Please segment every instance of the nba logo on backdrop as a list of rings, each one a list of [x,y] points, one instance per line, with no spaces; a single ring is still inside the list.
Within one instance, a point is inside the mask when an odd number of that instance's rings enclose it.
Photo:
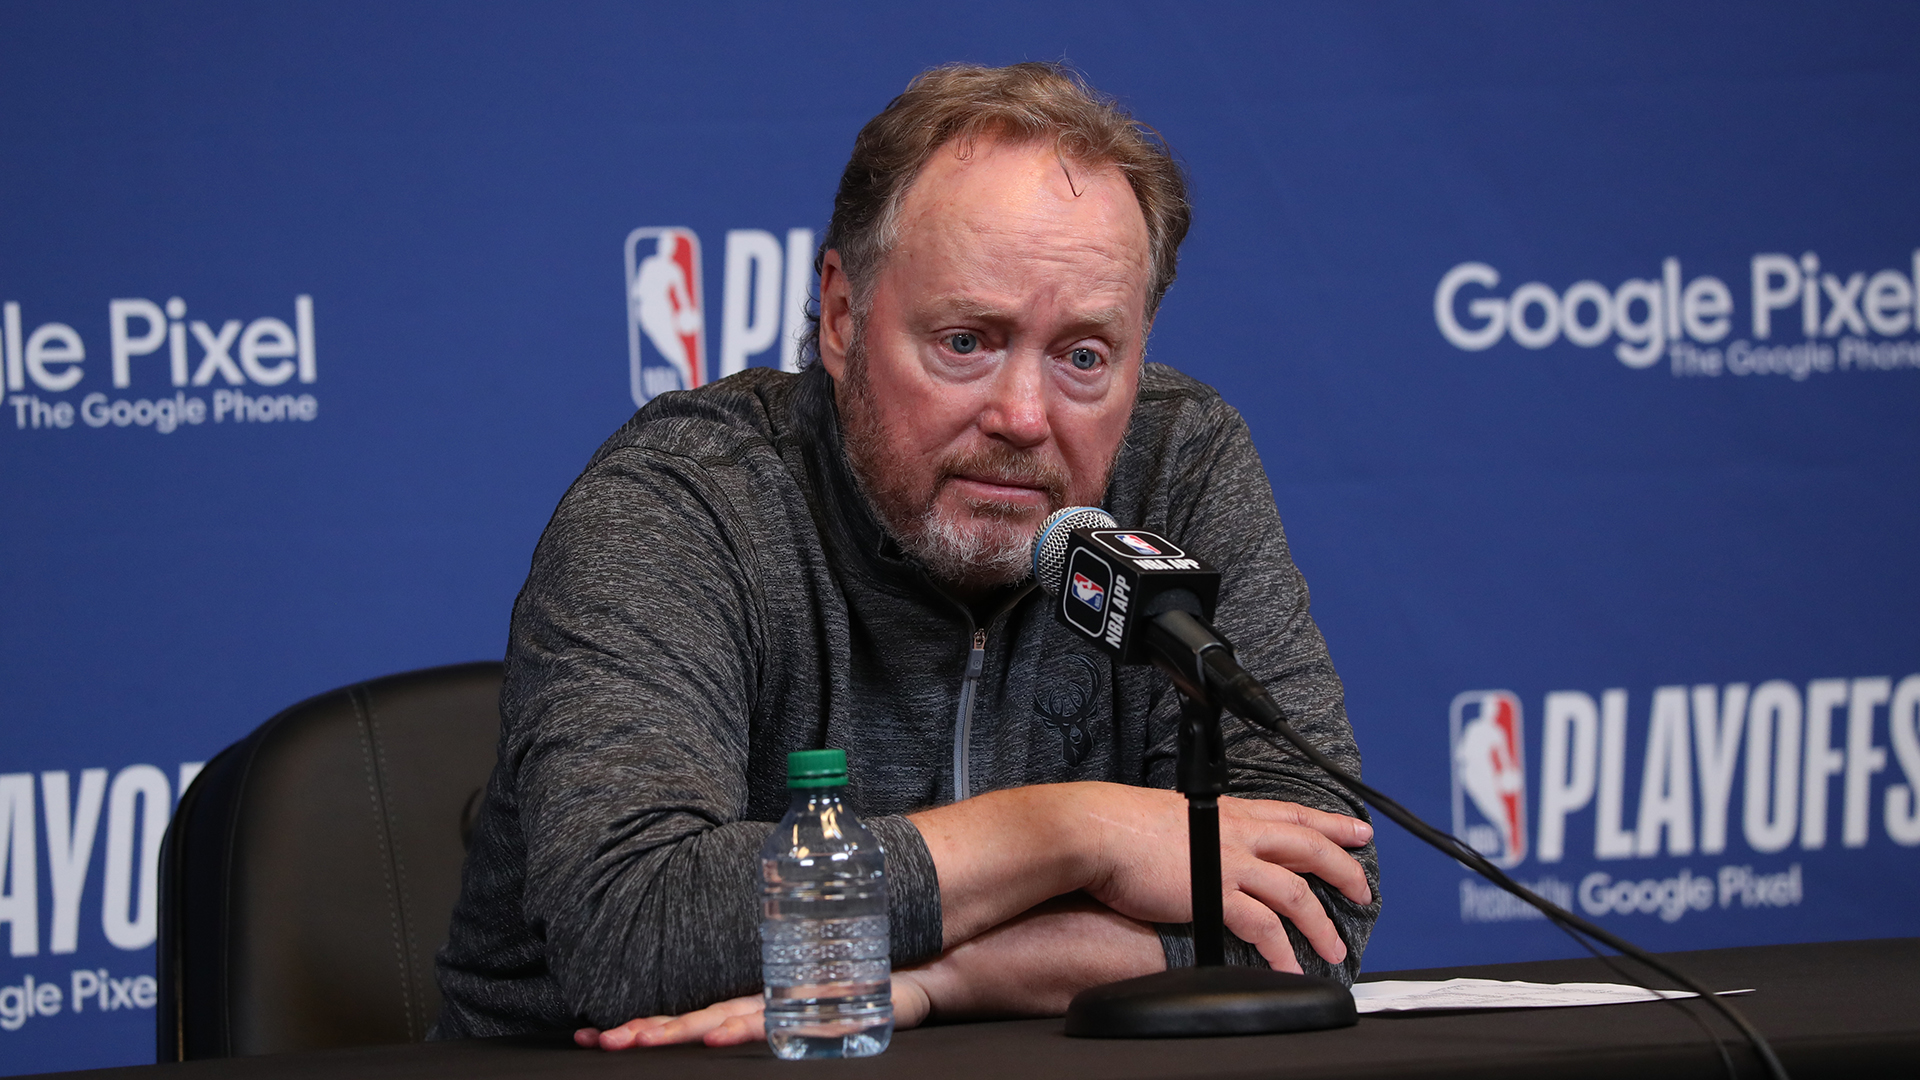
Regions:
[[[626,240],[627,295],[632,397],[638,404],[667,391],[697,388],[704,380],[706,347],[700,238],[687,228],[636,228]]]
[[[774,233],[759,229],[733,229],[726,232],[720,308],[718,358],[709,366],[706,328],[708,307],[699,235],[686,227],[648,227],[632,230],[625,243],[631,394],[637,406],[665,392],[696,388],[712,378],[723,378],[745,369],[755,357],[778,346],[777,363],[782,370],[797,371],[813,274],[814,238],[810,228],[787,229],[785,244]]]
[[[1511,867],[1523,861],[1527,853],[1527,812],[1521,705],[1516,695],[1502,689],[1464,692],[1455,698],[1450,709],[1453,833],[1498,866]]]

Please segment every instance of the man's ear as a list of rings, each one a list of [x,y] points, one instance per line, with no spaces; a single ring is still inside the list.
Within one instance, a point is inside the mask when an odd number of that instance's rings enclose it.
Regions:
[[[852,333],[851,287],[837,250],[829,249],[824,254],[821,271],[818,345],[820,362],[837,383],[842,382],[846,364],[846,352]]]

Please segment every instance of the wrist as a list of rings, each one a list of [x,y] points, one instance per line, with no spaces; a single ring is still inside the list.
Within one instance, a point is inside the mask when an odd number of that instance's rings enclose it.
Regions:
[[[1025,843],[1003,843],[993,857],[1004,857],[1020,867],[1016,873],[1028,902],[1007,913],[1009,917],[1054,897],[1072,893],[1103,877],[1101,833],[1094,810],[1100,801],[1100,790],[1110,785],[1097,782],[1066,782],[1005,789],[975,797],[978,802],[993,804],[989,816],[1000,823],[995,831],[1002,839],[1024,834]]]
[[[944,947],[950,949],[1049,899],[1085,888],[1090,882],[1104,880],[1100,790],[1112,785],[1077,782],[1006,789],[908,815],[924,840],[939,882]]]
[[[1137,831],[1137,824],[1128,818],[1133,809],[1133,789],[1114,783],[1090,781],[1061,785],[1065,790],[1054,816],[1065,879],[1056,896],[1078,891],[1096,897],[1106,895],[1116,870],[1115,854],[1111,845],[1116,832],[1123,835]]]
[[[1075,782],[1049,786],[1053,789],[1053,803],[1045,809],[1053,850],[1060,853],[1058,887],[1052,894],[1056,896],[1096,888],[1107,876],[1103,852],[1104,826],[1096,810],[1104,784],[1097,782]]]

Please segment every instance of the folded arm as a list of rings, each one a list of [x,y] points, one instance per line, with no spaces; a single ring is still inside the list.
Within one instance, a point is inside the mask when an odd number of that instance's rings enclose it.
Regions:
[[[1184,800],[1173,792],[1088,782],[1009,789],[911,816],[939,870],[947,947],[936,961],[894,973],[897,1028],[934,1020],[1060,1015],[1079,990],[1165,968],[1165,954],[1153,923],[1190,920],[1191,897],[1186,858]],[[1366,844],[1372,830],[1358,820],[1284,803],[1226,798],[1221,801],[1226,925],[1278,969],[1301,970],[1281,917],[1292,920],[1330,965],[1346,960],[1346,946],[1303,875],[1311,874],[1339,887],[1350,901],[1365,906],[1371,899],[1365,871],[1344,848]],[[681,1016],[656,1015],[608,1029],[580,1028],[576,1042],[612,1050],[699,1040],[718,1047],[763,1037],[759,995],[736,997]]]
[[[1192,920],[1184,798],[1175,792],[1104,783],[1073,783],[1009,789],[912,815],[939,873],[946,948],[960,945],[1054,896],[1081,890],[1119,914],[1144,923],[1178,923]],[[1355,904],[1366,905],[1373,899],[1365,870],[1344,848],[1364,846],[1371,838],[1371,827],[1356,819],[1283,802],[1224,797],[1221,801],[1222,862],[1227,927],[1279,970],[1300,970],[1280,917],[1290,919],[1328,964],[1346,961],[1348,949],[1304,877],[1317,876]]]
[[[1056,898],[981,933],[929,963],[894,973],[895,1027],[901,1030],[929,1022],[1060,1015],[1081,989],[1164,969],[1159,937],[1151,926],[1126,918],[1081,894]],[[605,1031],[586,1027],[574,1033],[577,1044],[612,1050],[698,1041],[710,1046],[732,1045],[764,1039],[762,997],[754,995],[727,1000],[689,1014],[638,1019]]]

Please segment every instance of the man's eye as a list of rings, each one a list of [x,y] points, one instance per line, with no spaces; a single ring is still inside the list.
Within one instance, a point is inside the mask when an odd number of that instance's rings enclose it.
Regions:
[[[976,335],[968,332],[960,332],[949,335],[947,342],[953,351],[960,354],[969,354],[975,351],[979,346],[979,341]]]
[[[1091,370],[1100,364],[1101,357],[1095,350],[1088,348],[1076,348],[1070,352],[1069,357],[1074,366],[1081,370]]]

